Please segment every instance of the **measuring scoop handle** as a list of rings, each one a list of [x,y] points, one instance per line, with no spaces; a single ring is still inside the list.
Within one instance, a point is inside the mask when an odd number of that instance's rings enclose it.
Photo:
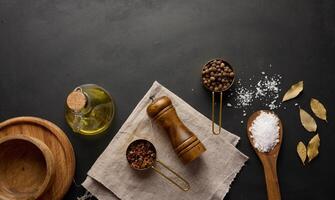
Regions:
[[[223,96],[222,92],[220,92],[220,96],[219,113],[219,129],[217,133],[215,130],[215,92],[212,92],[212,117],[211,115],[212,121],[212,130],[213,134],[217,135],[220,134],[222,126],[222,96]]]
[[[165,178],[178,187],[182,190],[184,191],[188,191],[190,188],[190,186],[188,182],[176,172],[169,167],[160,161],[158,159],[156,162],[163,166],[164,168],[168,170],[175,175],[181,180],[182,183],[183,181],[183,185],[181,185],[176,182],[172,179],[163,173],[158,169],[154,166],[152,166],[152,169],[160,175]]]

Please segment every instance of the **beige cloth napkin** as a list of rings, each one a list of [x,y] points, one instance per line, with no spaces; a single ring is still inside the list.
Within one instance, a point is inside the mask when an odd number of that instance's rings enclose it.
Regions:
[[[193,108],[177,96],[157,82],[154,82],[152,86],[136,107],[105,150],[100,156],[89,171],[86,179],[82,184],[85,188],[100,200],[109,200],[120,199],[124,200],[139,199],[143,200],[150,199],[171,200],[175,199],[194,200],[192,199],[216,200],[223,199],[226,194],[229,190],[231,183],[248,158],[237,149],[235,147],[239,139],[239,137],[223,129],[220,135],[213,135],[211,129],[211,121]],[[166,134],[150,120],[146,113],[146,107],[151,103],[150,96],[157,98],[163,96],[168,96],[171,100],[176,109],[179,116],[189,129],[193,131],[204,144],[207,150],[201,157],[187,165],[183,165],[175,153]],[[152,142],[156,148],[158,159],[176,171],[190,183],[191,189],[186,193],[150,169],[146,171],[136,171],[130,168],[126,159],[125,154],[128,144],[132,141],[141,138],[147,139]]]

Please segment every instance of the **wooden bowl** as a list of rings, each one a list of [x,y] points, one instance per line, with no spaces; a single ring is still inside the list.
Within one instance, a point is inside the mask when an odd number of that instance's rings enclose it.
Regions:
[[[42,195],[47,190],[51,183],[55,169],[53,156],[49,148],[40,140],[30,137],[22,135],[16,135],[12,136],[7,136],[0,139],[0,200],[7,200],[11,199],[20,200],[31,200],[36,199]]]

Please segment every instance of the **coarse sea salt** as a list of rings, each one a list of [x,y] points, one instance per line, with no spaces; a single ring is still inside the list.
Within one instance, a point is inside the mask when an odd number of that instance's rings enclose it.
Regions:
[[[272,150],[276,145],[279,141],[279,121],[278,117],[274,114],[262,111],[261,111],[259,115],[254,120],[249,128],[250,134],[251,132],[250,137],[252,138],[253,142],[253,146],[261,152],[268,152]]]
[[[280,86],[282,75],[276,74],[269,76],[265,72],[261,72],[262,75],[256,83],[252,84],[245,84],[247,83],[242,84],[242,80],[240,79],[237,81],[235,91],[228,96],[234,96],[234,103],[233,108],[244,108],[251,107],[255,103],[260,103],[264,106],[268,107],[271,111],[280,107],[281,107],[281,101],[278,101],[279,97],[279,94],[281,90]],[[251,80],[251,78],[248,79]]]

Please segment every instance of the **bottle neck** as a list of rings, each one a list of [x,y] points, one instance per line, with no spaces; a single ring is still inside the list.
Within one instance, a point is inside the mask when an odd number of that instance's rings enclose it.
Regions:
[[[91,106],[90,105],[90,100],[87,94],[79,87],[72,92],[68,95],[67,101],[67,105],[73,114],[74,118],[73,120],[73,124],[72,128],[74,132],[80,132],[81,129],[83,125],[82,123],[82,119],[85,114],[89,112]]]

